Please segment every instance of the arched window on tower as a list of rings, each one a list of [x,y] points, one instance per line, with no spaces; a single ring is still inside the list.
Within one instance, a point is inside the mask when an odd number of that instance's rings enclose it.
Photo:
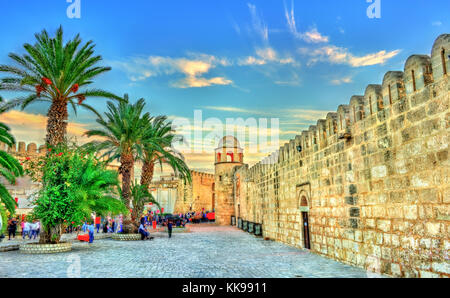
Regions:
[[[370,95],[369,97],[369,105],[370,115],[374,114],[373,113],[372,103],[372,99]]]
[[[227,153],[227,162],[234,162],[234,154],[232,153]]]
[[[413,69],[411,72],[412,78],[413,90],[414,92],[417,91],[416,85],[415,72]]]

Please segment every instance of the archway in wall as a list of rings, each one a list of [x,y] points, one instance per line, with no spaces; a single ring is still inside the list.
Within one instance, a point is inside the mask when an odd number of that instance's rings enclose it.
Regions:
[[[300,209],[302,217],[302,225],[303,229],[302,230],[304,243],[304,248],[309,249],[311,249],[310,233],[309,222],[309,206],[308,201],[305,195],[303,193],[301,196],[300,205]]]

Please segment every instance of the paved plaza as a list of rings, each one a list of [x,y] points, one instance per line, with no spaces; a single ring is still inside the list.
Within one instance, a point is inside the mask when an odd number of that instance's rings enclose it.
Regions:
[[[155,240],[125,242],[108,239],[94,241],[91,245],[79,242],[73,242],[73,252],[50,255],[29,255],[14,251],[0,253],[0,277],[98,277],[102,278],[113,277],[196,278],[284,278],[303,277],[336,278],[367,277],[365,270],[346,265],[308,252],[271,241],[266,241],[232,227],[220,227],[212,225],[193,225],[190,233],[177,233],[170,239],[164,234],[155,234]]]

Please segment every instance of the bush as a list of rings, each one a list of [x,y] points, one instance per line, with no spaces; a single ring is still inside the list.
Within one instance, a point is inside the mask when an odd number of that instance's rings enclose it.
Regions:
[[[42,228],[41,243],[58,243],[62,233],[64,225],[72,224],[76,225],[80,224],[94,212],[100,215],[126,213],[126,208],[116,194],[118,183],[118,176],[117,172],[106,169],[106,164],[97,159],[91,154],[87,154],[80,149],[64,145],[57,148],[50,148],[46,156],[34,161],[28,161],[26,172],[35,180],[41,181],[42,187],[37,198],[34,203],[35,207],[32,214],[41,221]]]

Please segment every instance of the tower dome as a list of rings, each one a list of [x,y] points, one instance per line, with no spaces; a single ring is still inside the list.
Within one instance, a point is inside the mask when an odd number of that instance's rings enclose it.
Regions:
[[[225,136],[219,141],[218,146],[215,150],[215,164],[222,163],[243,163],[243,150],[240,146],[240,143],[236,137],[228,135],[230,136]]]
[[[225,136],[219,141],[218,148],[240,148],[240,144],[238,140],[233,136]]]

